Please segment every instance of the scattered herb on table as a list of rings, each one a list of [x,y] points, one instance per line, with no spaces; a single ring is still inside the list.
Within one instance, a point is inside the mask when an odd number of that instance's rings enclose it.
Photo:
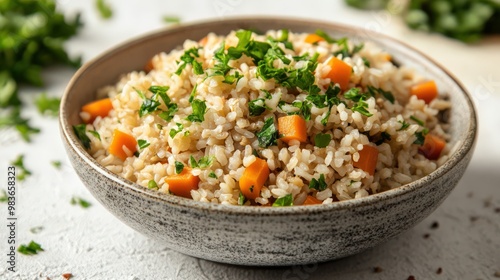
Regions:
[[[36,243],[35,241],[31,241],[28,245],[25,245],[23,244],[18,247],[17,251],[22,254],[27,255],[35,255],[39,253],[40,251],[44,251],[40,244]]]
[[[27,169],[24,165],[24,156],[25,155],[21,154],[15,160],[10,163],[21,170],[19,171],[21,172],[16,172],[17,178],[19,181],[23,181],[29,176],[32,174],[30,170]]]
[[[30,228],[30,232],[34,234],[40,233],[44,228],[43,226],[36,226],[38,227],[34,227]]]
[[[57,116],[59,111],[60,99],[61,98],[53,97],[48,97],[46,93],[42,93],[35,99],[35,103],[39,112],[43,115]]]
[[[51,165],[55,167],[57,169],[61,169],[62,165],[62,162],[58,160],[53,160],[52,162],[51,160]]]
[[[105,0],[95,0],[95,5],[98,11],[101,18],[106,19],[110,19],[113,15],[113,11],[111,7],[107,1]]]
[[[165,23],[174,24],[179,24],[181,22],[181,18],[177,16],[173,15],[166,15],[162,17],[162,19]]]
[[[91,203],[79,197],[75,196],[73,196],[70,201],[70,204],[73,205],[79,205],[83,208],[87,208],[91,206]]]
[[[10,109],[7,109],[4,114],[0,114],[0,129],[7,128],[11,127],[17,130],[23,139],[27,142],[31,142],[31,135],[41,132],[38,128],[32,127],[29,123],[29,119],[21,117],[21,111],[19,106],[15,106]],[[1,79],[1,73],[0,78]],[[1,80],[0,82],[1,85]]]

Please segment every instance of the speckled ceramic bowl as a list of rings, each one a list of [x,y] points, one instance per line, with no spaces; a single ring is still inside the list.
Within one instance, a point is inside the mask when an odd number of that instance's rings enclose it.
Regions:
[[[288,265],[321,262],[355,254],[385,241],[410,228],[427,216],[444,200],[462,176],[471,158],[477,130],[476,114],[470,97],[462,85],[445,70],[426,56],[406,45],[382,35],[357,28],[328,23],[278,18],[242,18],[181,26],[153,33],[125,43],[108,51],[82,67],[71,80],[61,101],[60,120],[61,135],[69,157],[78,175],[93,195],[111,212],[135,230],[164,243],[172,249],[192,256],[224,263],[247,265]],[[185,39],[200,39],[210,32],[222,34],[241,28],[263,30],[288,28],[295,32],[312,32],[320,28],[337,37],[346,36],[353,40],[374,41],[391,53],[397,62],[411,67],[437,81],[441,90],[448,93],[453,106],[450,113],[451,131],[452,136],[450,145],[458,147],[447,162],[430,175],[402,187],[368,197],[326,205],[281,207],[243,207],[218,205],[194,201],[180,197],[162,194],[144,188],[112,173],[101,166],[87,153],[72,131],[72,126],[81,123],[79,112],[82,105],[95,99],[96,88],[115,83],[121,74],[140,69],[156,53],[170,50],[182,44]]]

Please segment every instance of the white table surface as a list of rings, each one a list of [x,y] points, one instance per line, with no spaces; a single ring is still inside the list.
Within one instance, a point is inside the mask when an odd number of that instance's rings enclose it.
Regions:
[[[19,154],[25,154],[25,164],[34,174],[25,181],[17,185],[17,243],[28,243],[31,239],[41,244],[45,251],[33,256],[17,255],[16,274],[6,270],[8,232],[6,228],[7,207],[5,203],[0,204],[0,279],[62,279],[62,273],[72,273],[76,279],[406,279],[411,275],[419,279],[495,279],[494,273],[500,273],[500,73],[500,37],[489,38],[471,46],[436,35],[418,33],[407,29],[398,17],[385,12],[363,12],[345,7],[342,1],[310,1],[271,0],[163,1],[159,0],[127,1],[109,0],[115,13],[111,20],[103,21],[98,16],[91,1],[57,0],[59,5],[68,15],[81,10],[85,25],[81,33],[67,44],[70,54],[82,54],[85,62],[105,50],[127,39],[165,26],[161,19],[163,15],[177,15],[185,22],[241,15],[278,15],[317,19],[354,25],[382,32],[404,41],[428,54],[454,73],[466,86],[473,95],[479,113],[480,131],[474,157],[462,180],[444,203],[429,217],[412,229],[386,243],[354,256],[318,265],[274,268],[233,266],[198,259],[178,253],[155,241],[149,239],[129,228],[108,212],[90,195],[69,164],[60,140],[57,119],[39,116],[33,104],[33,97],[43,91],[54,96],[61,95],[74,70],[65,68],[53,68],[44,72],[46,87],[42,89],[20,88],[26,105],[25,115],[31,117],[34,125],[43,129],[29,144],[18,139],[17,134],[0,130],[0,187],[6,189],[7,165]],[[69,204],[72,196],[79,196],[90,201],[92,206],[86,209]],[[56,170],[49,162],[53,160],[62,160],[62,170]],[[36,234],[30,232],[30,228],[43,226],[43,230]],[[439,228],[431,229],[431,224],[437,220]],[[373,267],[380,267],[382,271],[374,274]],[[442,271],[441,275],[436,273],[439,267]]]

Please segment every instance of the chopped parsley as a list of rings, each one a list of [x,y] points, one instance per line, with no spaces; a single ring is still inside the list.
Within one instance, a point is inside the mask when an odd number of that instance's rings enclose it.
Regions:
[[[39,253],[40,251],[44,251],[44,250],[41,246],[41,245],[33,241],[32,241],[27,245],[22,244],[18,247],[17,251],[22,254],[27,255],[35,255]]]
[[[188,98],[189,103],[193,103],[192,102],[196,94],[198,84],[195,84],[190,94],[189,99]]]
[[[276,38],[268,37],[267,40],[274,43],[279,42],[283,43],[286,49],[293,50],[293,44],[289,41],[288,40],[289,30],[287,29],[283,29],[279,31],[281,32],[281,33],[280,37]]]
[[[377,145],[380,145],[386,141],[390,141],[391,139],[391,138],[390,134],[384,131],[383,133],[382,131],[378,139],[379,140],[377,140],[373,142]]]
[[[209,173],[208,177],[215,179],[217,179],[217,174],[216,176],[215,171],[214,173],[213,171]]]
[[[312,103],[311,103],[307,101],[303,101],[295,100],[291,105],[299,109],[299,111],[295,112],[290,112],[287,114],[295,114],[302,115],[306,121],[310,120],[311,118],[311,113]]]
[[[369,94],[375,97],[377,93],[381,95],[393,104],[394,104],[395,100],[395,99],[392,93],[388,91],[384,91],[384,90],[380,88],[376,88],[372,86],[368,86],[367,88]]]
[[[174,24],[179,24],[181,21],[180,17],[172,15],[166,15],[165,16],[164,15],[162,19],[165,23]]]
[[[320,174],[319,180],[314,178],[310,181],[309,187],[310,189],[314,189],[318,191],[324,191],[327,187],[324,174]]]
[[[366,94],[362,94],[359,88],[352,88],[345,93],[344,92],[344,97],[349,100],[351,100],[355,102],[353,106],[351,109],[352,111],[356,111],[360,113],[365,116],[369,117],[373,115],[368,110],[368,105],[364,99],[368,99]]]
[[[139,110],[139,117],[143,117],[143,116],[151,113],[156,111],[157,110],[161,103],[159,101],[152,99],[150,99],[146,98],[143,102]]]
[[[422,131],[418,132],[415,133],[416,139],[414,142],[414,144],[423,145],[425,141],[425,137],[428,133],[429,132],[427,128],[424,128]]]
[[[10,109],[9,113],[5,114],[0,114],[0,129],[6,127],[11,127],[15,128],[26,142],[31,142],[31,134],[35,134],[41,131],[37,128],[32,127],[29,123],[29,119],[23,118],[20,112],[20,107],[16,106],[12,108],[14,109]],[[1,77],[1,72],[0,75]],[[1,91],[0,94],[1,96]]]
[[[328,146],[332,138],[331,134],[325,134],[319,133],[317,134],[316,134],[314,139],[315,145],[316,146],[320,148],[323,148]]]
[[[88,130],[90,131],[86,131],[88,132],[94,136],[96,138],[101,141],[101,139],[100,135],[97,131],[93,130]]]
[[[192,156],[190,156],[189,163],[189,164],[191,167],[192,168],[197,168],[204,169],[210,167],[215,159],[215,157],[213,156],[205,156],[201,157],[198,161]]]
[[[410,119],[414,121],[421,126],[424,126],[424,121],[423,121],[418,118],[414,116],[410,116]]]
[[[152,112],[160,111],[158,116],[166,121],[170,121],[174,116],[178,109],[178,105],[172,102],[168,95],[166,93],[170,87],[166,86],[158,86],[150,86],[148,90],[153,93],[152,98],[146,98],[145,94],[141,91],[135,88],[134,88],[140,97],[144,100],[139,110],[139,116],[141,117],[147,114],[154,113]],[[164,111],[158,108],[161,104],[159,100],[161,98],[168,110]]]
[[[194,47],[190,49],[186,50],[182,56],[180,58],[182,62],[180,64],[175,74],[180,75],[185,68],[188,64],[191,64],[193,68],[193,72],[197,75],[200,75],[204,73],[202,66],[202,65],[195,59],[199,57],[198,48]]]
[[[206,112],[206,102],[198,99],[194,99],[191,103],[192,110],[193,112],[186,119],[192,122],[203,122],[204,120],[204,116]]]
[[[158,185],[157,184],[154,180],[150,180],[149,182],[148,180],[148,189],[158,189]]]
[[[169,136],[172,138],[174,138],[177,134],[183,130],[184,126],[180,123],[176,123],[176,128],[171,128],[169,132]]]
[[[293,205],[293,198],[292,194],[288,194],[284,196],[279,198],[274,202],[272,206],[274,207],[291,206]]]
[[[176,161],[175,162],[175,173],[178,174],[182,173],[182,172],[184,168],[184,164],[182,162]]]
[[[399,131],[407,129],[410,125],[411,124],[407,123],[404,119],[403,121],[399,121],[397,122],[401,124],[401,128],[397,130]]]
[[[47,93],[42,93],[35,99],[35,103],[39,112],[44,115],[57,116],[59,111],[60,99],[61,98],[53,97],[49,97],[45,94]]]
[[[366,67],[370,68],[371,66],[370,62],[367,58],[363,57],[362,58],[363,62]]]
[[[246,199],[244,195],[240,192],[239,194],[238,201],[238,205],[244,205],[246,201]]]
[[[80,141],[84,147],[86,149],[90,149],[91,146],[90,145],[91,141],[89,137],[87,136],[86,131],[86,124],[79,124],[81,125],[77,125],[73,126],[73,130],[75,134]]]
[[[140,150],[142,150],[151,145],[150,144],[147,140],[142,139],[138,139],[137,142]]]
[[[330,37],[327,33],[320,29],[317,29],[315,33],[317,35],[323,38],[326,42],[331,43],[329,44],[335,43],[338,41]]]
[[[232,84],[238,81],[244,76],[239,73],[241,72],[235,71],[233,75],[226,75],[224,80],[223,83],[230,84]]]
[[[70,204],[73,205],[78,205],[82,207],[83,208],[87,208],[91,206],[91,203],[79,197],[73,196],[70,201]]]
[[[34,234],[40,233],[44,228],[43,226],[36,226],[38,227],[34,227],[30,228],[30,232]]]
[[[96,0],[95,3],[95,4],[100,16],[104,19],[108,19],[112,17],[113,13],[113,12],[109,4],[104,0]]]
[[[231,59],[238,59],[244,54],[249,57],[252,58],[255,64],[262,60],[267,52],[271,47],[269,43],[257,41],[251,39],[253,31],[249,30],[240,30],[236,32],[236,36],[239,40],[237,46],[228,48],[227,52]]]
[[[51,164],[57,169],[61,169],[62,163],[61,161],[55,160],[50,162],[52,163]]]
[[[274,118],[270,117],[265,120],[264,125],[260,131],[256,133],[257,139],[258,137],[259,146],[263,148],[266,148],[273,145],[277,145],[277,140],[279,135],[275,125],[274,122]]]
[[[19,181],[23,181],[29,176],[32,174],[30,170],[27,169],[24,165],[24,156],[25,155],[21,154],[15,160],[11,162],[12,165],[19,168],[20,170],[20,172],[16,172],[16,176]]]
[[[252,100],[248,103],[249,111],[249,115],[252,116],[259,116],[263,113],[264,113],[266,109],[270,109],[265,105],[265,100],[262,98],[259,98]]]

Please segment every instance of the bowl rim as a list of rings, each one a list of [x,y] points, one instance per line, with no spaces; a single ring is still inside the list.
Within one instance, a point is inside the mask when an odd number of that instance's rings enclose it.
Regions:
[[[67,146],[82,160],[92,168],[136,196],[140,196],[145,199],[160,202],[173,207],[181,207],[227,214],[240,214],[260,216],[276,216],[318,213],[362,207],[384,202],[397,197],[401,197],[417,189],[425,187],[427,183],[445,175],[473,149],[477,138],[477,113],[474,103],[470,94],[460,81],[448,70],[439,63],[422,52],[403,42],[384,34],[359,27],[332,22],[290,17],[248,16],[250,17],[229,17],[222,19],[200,20],[172,27],[151,31],[124,41],[108,49],[82,65],[71,78],[63,94],[60,105],[59,120],[61,135]],[[188,31],[202,25],[216,26],[229,23],[250,23],[255,21],[278,21],[291,24],[315,25],[319,28],[324,27],[341,32],[352,33],[364,32],[388,42],[391,45],[397,45],[425,59],[443,72],[461,90],[467,105],[470,109],[468,128],[465,138],[459,140],[459,146],[446,162],[430,174],[414,181],[399,187],[365,197],[342,201],[337,201],[330,204],[311,205],[304,207],[300,205],[285,207],[244,207],[237,205],[227,205],[196,201],[181,197],[162,193],[145,188],[110,171],[96,161],[83,147],[74,134],[72,128],[68,123],[66,107],[70,93],[74,85],[93,65],[98,64],[115,54],[137,45],[144,41],[178,32]],[[360,37],[369,40],[368,36]]]

